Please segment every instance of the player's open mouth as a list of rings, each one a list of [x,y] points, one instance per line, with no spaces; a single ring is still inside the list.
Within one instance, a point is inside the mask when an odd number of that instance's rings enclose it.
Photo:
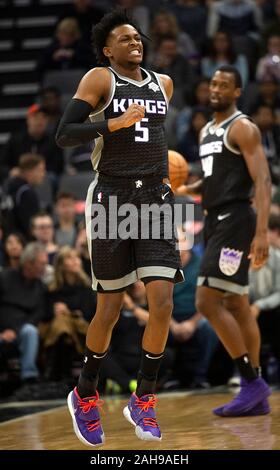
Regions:
[[[133,49],[135,50],[131,50],[129,53],[130,55],[141,56],[141,51],[137,49]]]

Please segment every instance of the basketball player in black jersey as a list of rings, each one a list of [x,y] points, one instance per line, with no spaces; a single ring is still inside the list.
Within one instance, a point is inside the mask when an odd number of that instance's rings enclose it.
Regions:
[[[260,335],[256,321],[251,314],[248,298],[248,272],[250,260],[253,268],[260,268],[266,262],[268,255],[267,226],[269,213],[271,186],[268,166],[261,143],[260,133],[253,121],[236,109],[236,100],[240,97],[242,84],[239,72],[231,66],[223,66],[216,71],[210,83],[210,100],[214,113],[214,119],[202,129],[200,139],[200,155],[204,177],[196,186],[202,185],[202,203],[206,214],[205,223],[205,251],[201,265],[196,298],[198,311],[208,318],[226,349],[234,360],[241,374],[241,392],[229,403],[212,411],[218,416],[237,416],[266,414],[270,411],[267,398],[270,393],[268,386],[259,375]],[[257,217],[251,206],[252,189],[254,185]],[[180,194],[186,194],[195,188],[185,186],[178,189]]]
[[[135,428],[136,435],[142,440],[161,440],[161,433],[155,417],[155,389],[157,375],[167,338],[172,307],[173,283],[183,280],[178,253],[175,248],[175,239],[164,239],[162,232],[157,240],[134,237],[123,239],[117,235],[111,238],[106,227],[106,237],[93,239],[93,205],[103,207],[106,211],[106,222],[110,221],[110,197],[117,196],[116,214],[121,205],[129,203],[138,209],[144,204],[173,205],[173,198],[168,179],[168,153],[163,127],[168,105],[173,89],[172,81],[168,76],[155,74],[140,67],[142,61],[143,47],[138,27],[124,12],[118,10],[105,15],[93,31],[93,41],[99,61],[108,66],[90,70],[83,78],[74,97],[68,105],[62,118],[57,134],[57,144],[64,147],[78,145],[95,139],[95,146],[92,157],[93,166],[97,173],[89,188],[86,204],[86,216],[88,241],[92,264],[93,287],[98,291],[97,310],[88,330],[83,368],[76,388],[68,395],[68,406],[73,419],[74,430],[81,441],[91,446],[100,445],[104,442],[104,435],[100,420],[98,409],[100,402],[97,390],[98,376],[102,361],[108,351],[112,330],[118,319],[126,287],[140,278],[145,282],[150,315],[143,338],[142,355],[136,390],[124,411],[124,415]],[[89,116],[92,123],[84,123]],[[174,224],[172,215],[168,224]]]

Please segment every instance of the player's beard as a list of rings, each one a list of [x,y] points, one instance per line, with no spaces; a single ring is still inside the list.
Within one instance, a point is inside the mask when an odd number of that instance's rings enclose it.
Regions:
[[[224,112],[228,110],[231,106],[231,103],[227,102],[221,102],[213,104],[210,101],[210,106],[213,112]]]

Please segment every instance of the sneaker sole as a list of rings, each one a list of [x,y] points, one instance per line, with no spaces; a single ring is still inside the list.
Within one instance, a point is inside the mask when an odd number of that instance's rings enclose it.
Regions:
[[[229,418],[240,417],[245,416],[243,417],[250,416],[260,416],[269,414],[271,411],[269,404],[268,403],[265,407],[259,404],[257,404],[257,405],[248,411],[238,415],[224,415],[223,413],[223,409],[225,405],[220,407],[213,410],[212,409],[213,414],[220,417]]]
[[[138,438],[142,440],[149,441],[161,441],[162,439],[162,434],[160,438],[152,435],[150,432],[143,432],[139,425],[138,427],[136,424],[133,420],[130,413],[128,406],[126,406],[123,410],[123,414],[127,421],[135,427],[135,433]]]
[[[73,426],[74,431],[78,439],[84,444],[88,446],[94,447],[98,447],[103,445],[105,441],[105,437],[104,433],[101,435],[102,443],[97,444],[93,444],[89,442],[84,438],[79,429],[76,422],[73,406],[72,401],[72,397],[73,391],[72,391],[68,394],[67,401],[68,408],[72,418]]]

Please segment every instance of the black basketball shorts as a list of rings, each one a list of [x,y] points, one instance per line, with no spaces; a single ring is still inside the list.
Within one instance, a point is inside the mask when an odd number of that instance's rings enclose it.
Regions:
[[[250,261],[248,258],[250,251],[250,247],[255,233],[256,221],[256,216],[254,211],[248,202],[241,203],[229,204],[222,207],[209,211],[205,219],[204,235],[205,245],[205,250],[201,265],[197,284],[215,288],[226,292],[243,295],[248,293],[248,273]]]
[[[148,282],[155,279],[166,279],[176,283],[184,280],[179,253],[176,248],[176,240],[173,223],[174,219],[174,197],[170,187],[157,178],[146,178],[135,180],[130,180],[122,178],[114,178],[97,175],[89,187],[86,202],[86,225],[88,245],[91,259],[92,277],[92,288],[100,292],[114,292],[121,291],[139,279]],[[156,208],[161,208],[165,204],[164,218],[162,212]],[[153,217],[147,210],[153,206]]]

